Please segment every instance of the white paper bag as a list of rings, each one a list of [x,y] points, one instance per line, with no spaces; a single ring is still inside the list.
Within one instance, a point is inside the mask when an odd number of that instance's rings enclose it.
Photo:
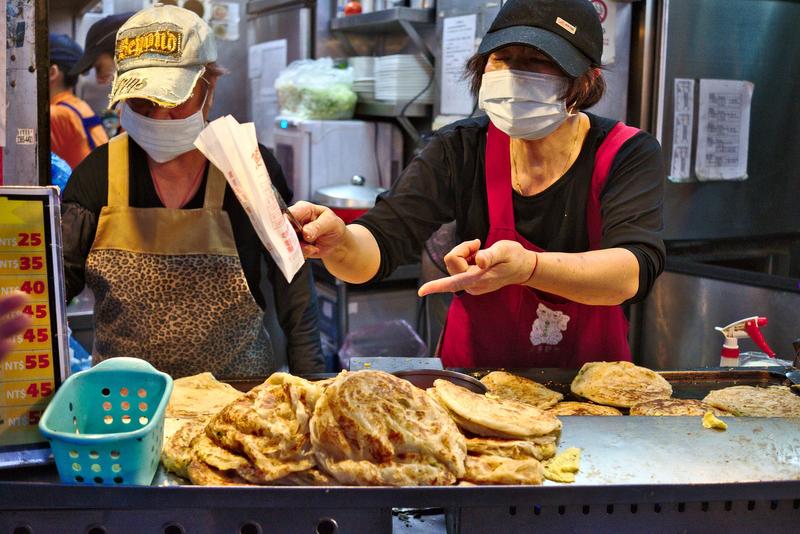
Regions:
[[[248,216],[257,234],[285,277],[290,283],[304,262],[297,235],[286,217],[282,212],[274,195],[271,179],[260,153],[256,137],[255,127],[253,123],[240,124],[231,116],[225,116],[214,121],[206,127],[195,142],[195,146],[218,168],[222,171]]]

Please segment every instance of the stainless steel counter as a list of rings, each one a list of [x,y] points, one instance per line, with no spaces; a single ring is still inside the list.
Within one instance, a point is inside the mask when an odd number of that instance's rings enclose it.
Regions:
[[[581,468],[574,485],[596,486],[601,485],[725,483],[800,480],[800,418],[722,418],[729,424],[726,432],[702,428],[701,417],[563,417],[564,428],[559,450],[574,446],[582,449]],[[546,485],[556,484],[548,481]]]
[[[582,449],[581,468],[573,485],[548,482],[541,486],[424,487],[195,487],[160,473],[151,487],[101,487],[61,485],[54,467],[0,470],[0,532],[11,532],[21,525],[31,527],[30,532],[85,532],[95,525],[111,532],[159,532],[382,533],[414,531],[424,527],[430,532],[442,532],[445,519],[449,533],[581,531],[646,532],[709,531],[796,532],[800,516],[800,418],[726,418],[728,431],[704,429],[699,417],[562,417],[563,427],[559,450],[574,446]],[[737,384],[766,385],[791,383],[791,376],[769,370],[706,370],[662,373],[672,384],[677,398],[702,398],[708,390]],[[574,370],[528,370],[520,373],[567,392]],[[413,513],[392,516],[392,508],[440,508],[447,516],[425,516],[415,519]]]
[[[582,448],[581,469],[574,484],[546,483],[542,486],[361,488],[349,487],[311,488],[271,487],[254,488],[166,487],[83,487],[58,485],[55,468],[0,471],[0,532],[9,532],[21,525],[31,525],[32,532],[85,531],[89,525],[101,525],[109,532],[127,532],[133,524],[137,531],[161,532],[168,526],[180,525],[184,532],[315,532],[322,524],[330,532],[392,532],[392,507],[446,508],[450,533],[515,532],[533,528],[543,531],[582,528],[593,530],[640,531],[656,523],[665,531],[747,527],[758,531],[768,524],[770,533],[790,531],[800,518],[800,419],[728,418],[729,430],[722,432],[702,428],[699,417],[565,417],[560,449],[573,445]]]

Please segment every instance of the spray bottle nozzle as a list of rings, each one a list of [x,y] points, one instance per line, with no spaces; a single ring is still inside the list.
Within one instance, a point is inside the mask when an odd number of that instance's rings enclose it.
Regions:
[[[748,337],[752,339],[761,350],[771,358],[775,358],[775,353],[767,344],[759,328],[768,324],[768,318],[764,317],[755,316],[740,320],[723,327],[716,327],[725,337],[725,343],[722,350],[723,365],[729,364],[734,359],[738,359],[739,352],[737,339]]]

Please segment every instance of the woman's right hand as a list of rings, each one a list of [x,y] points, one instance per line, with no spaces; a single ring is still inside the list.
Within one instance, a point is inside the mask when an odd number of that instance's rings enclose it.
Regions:
[[[29,316],[18,312],[30,301],[29,296],[23,293],[13,293],[6,296],[0,296],[0,361],[11,351],[13,344],[13,338],[20,333],[31,324],[31,320]]]
[[[301,247],[305,258],[315,258],[326,259],[344,244],[346,226],[343,220],[336,215],[329,208],[304,201],[299,201],[288,209],[297,220],[303,225]]]

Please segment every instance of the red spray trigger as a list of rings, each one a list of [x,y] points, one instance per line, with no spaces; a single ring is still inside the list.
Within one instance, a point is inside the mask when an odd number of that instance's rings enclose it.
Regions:
[[[756,344],[759,348],[771,358],[775,358],[775,353],[768,345],[764,339],[759,327],[768,325],[768,319],[765,317],[759,317],[754,320],[748,320],[745,324],[745,330],[748,335]]]

